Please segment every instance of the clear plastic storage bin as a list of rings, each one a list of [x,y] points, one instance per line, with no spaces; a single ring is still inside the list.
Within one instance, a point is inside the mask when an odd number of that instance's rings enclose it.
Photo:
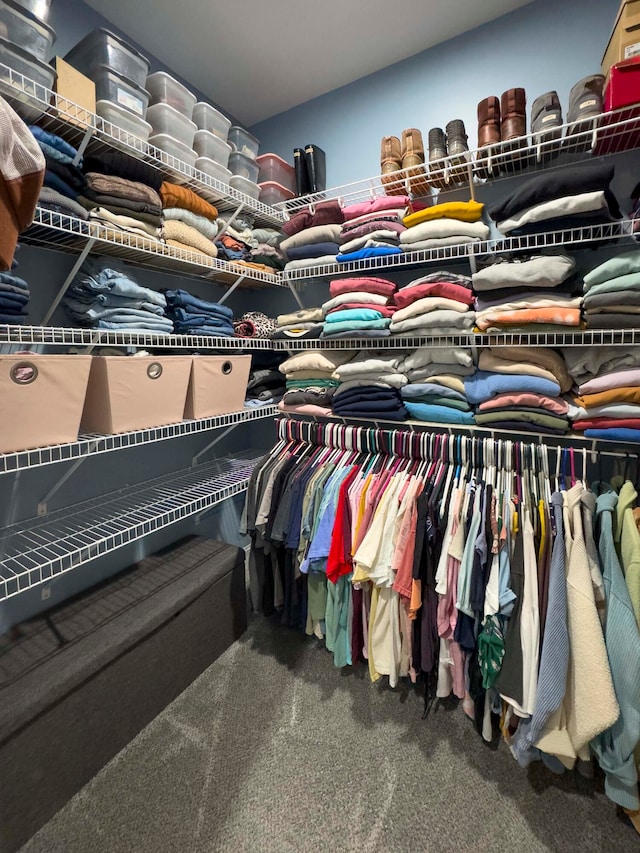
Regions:
[[[175,79],[165,72],[157,72],[147,77],[146,86],[151,95],[151,104],[164,103],[168,104],[191,120],[194,107],[196,103],[196,96]]]
[[[259,167],[256,161],[237,151],[233,151],[230,155],[228,163],[229,168],[233,174],[244,178],[252,182],[257,183],[259,172]]]
[[[42,22],[47,22],[50,14],[51,4],[52,0],[14,0],[17,4],[31,13]]]
[[[267,153],[257,158],[257,162],[259,166],[259,182],[274,182],[295,193],[295,168],[277,155],[273,153]]]
[[[250,181],[243,177],[235,175],[233,175],[229,180],[229,185],[240,192],[241,192],[253,199],[257,200],[260,193],[260,188],[257,183]]]
[[[200,171],[224,184],[228,185],[232,176],[230,170],[208,158],[204,157],[199,157],[195,162],[195,168]],[[206,188],[208,193],[214,194],[216,191],[210,188]],[[216,197],[221,198],[220,193]]]
[[[56,78],[56,71],[50,66],[40,61],[22,49],[0,38],[0,92],[11,97],[13,106],[22,118],[28,121],[34,122],[46,111],[41,102],[43,98],[47,101],[47,96],[41,87],[50,90]],[[33,83],[24,80],[18,75],[22,75]],[[18,73],[13,75],[11,71]]]
[[[216,109],[212,106],[204,102],[199,102],[195,104],[193,111],[192,118],[200,130],[206,130],[223,140],[227,141],[231,121]]]
[[[258,154],[259,146],[259,141],[249,132],[238,126],[232,126],[229,131],[228,137],[228,141],[234,150],[254,160],[255,160]]]
[[[149,137],[149,144],[161,150],[192,168],[195,166],[197,155],[191,148],[178,140],[167,134],[156,134]]]
[[[0,0],[0,34],[10,42],[20,47],[39,60],[47,60],[55,38],[55,31],[22,6],[8,0]]]
[[[223,140],[206,130],[198,130],[195,134],[193,142],[193,146],[195,150],[200,157],[211,159],[224,167],[227,167],[231,151],[231,146]]]
[[[93,79],[93,71],[103,64],[143,89],[144,88],[149,68],[149,61],[133,47],[119,37],[105,29],[97,29],[90,33],[65,55],[65,60],[80,72]]]
[[[146,118],[152,126],[154,134],[167,134],[192,148],[197,125],[167,103],[152,104],[148,109]]]
[[[265,204],[272,206],[291,199],[295,197],[295,193],[276,182],[268,181],[259,184],[260,190],[259,200]]]
[[[136,147],[136,139],[146,143],[152,131],[152,126],[142,118],[112,102],[100,100],[96,104],[96,114],[108,122],[125,132],[117,134],[120,140],[129,145]]]
[[[96,100],[105,100],[110,101],[139,116],[145,118],[149,100],[149,92],[139,87],[105,65],[97,66],[91,73],[96,87]]]

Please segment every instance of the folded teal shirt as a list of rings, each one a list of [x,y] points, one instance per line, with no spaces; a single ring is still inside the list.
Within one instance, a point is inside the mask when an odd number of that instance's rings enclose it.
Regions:
[[[412,403],[405,400],[404,404],[411,418],[439,423],[444,423],[466,425],[474,425],[475,421],[472,413],[462,411],[446,406],[423,404],[425,403]]]
[[[592,286],[588,288],[588,294],[590,298],[598,294],[620,291],[626,291],[631,290],[635,291],[640,290],[640,272],[636,272],[618,276]]]
[[[611,258],[598,266],[584,276],[585,290],[590,290],[592,286],[632,273],[640,272],[640,250],[633,250]]]
[[[387,329],[390,323],[390,318],[383,318],[374,320],[362,320],[358,321],[354,320],[338,322],[335,322],[324,326],[323,335],[336,334],[342,332],[356,332],[360,330]]]
[[[361,308],[363,309],[347,309],[330,313],[325,319],[325,323],[336,323],[346,321],[367,321],[381,319],[383,313],[370,309]]]

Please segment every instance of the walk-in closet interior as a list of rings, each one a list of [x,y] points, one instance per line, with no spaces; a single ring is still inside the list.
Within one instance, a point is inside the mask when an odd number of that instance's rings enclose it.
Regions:
[[[640,844],[640,0],[426,0],[305,3],[201,0],[0,0],[0,853],[355,851],[633,851]]]

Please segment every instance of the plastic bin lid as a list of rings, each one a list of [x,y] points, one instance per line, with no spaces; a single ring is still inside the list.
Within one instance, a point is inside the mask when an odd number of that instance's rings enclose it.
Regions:
[[[257,143],[259,144],[259,140],[252,134],[244,128],[240,126],[236,125],[232,125],[229,132],[239,131],[249,137]]]
[[[147,81],[151,78],[160,78],[165,77],[177,86],[187,92],[191,96],[195,98],[195,94],[186,86],[177,79],[171,75],[167,72],[163,71],[158,71],[147,76]]]
[[[95,39],[96,35],[106,35],[118,42],[127,50],[135,55],[140,59],[149,67],[149,60],[143,54],[127,41],[106,28],[97,28],[91,32],[66,53],[66,57],[70,57],[87,42]]]
[[[150,98],[151,96],[148,91],[131,80],[105,64],[100,64],[95,67],[98,69],[104,69],[132,88],[137,90]]]
[[[53,28],[34,14],[30,10],[18,3],[14,2],[11,0],[1,0],[4,4],[26,18],[33,22],[38,26],[46,30],[52,37],[52,44],[56,39],[56,34]]]
[[[261,155],[256,158],[256,163],[261,164],[268,158],[274,159],[278,161],[282,164],[295,171],[295,167],[289,163],[283,158],[276,154],[271,152],[268,152]]]
[[[286,199],[291,199],[295,197],[295,194],[290,190],[278,183],[274,181],[266,181],[258,184],[260,190],[274,188],[281,192]]]
[[[6,49],[9,53],[13,53],[28,63],[37,66],[42,70],[46,70],[47,74],[53,74],[53,83],[56,80],[58,75],[53,66],[42,61],[18,45],[0,36],[0,46]]]

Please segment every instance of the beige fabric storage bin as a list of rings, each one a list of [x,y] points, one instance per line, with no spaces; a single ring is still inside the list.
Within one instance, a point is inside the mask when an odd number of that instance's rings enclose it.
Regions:
[[[141,357],[95,356],[92,363],[82,420],[82,431],[106,434],[112,434],[174,423],[182,421],[191,368],[191,356],[147,356]]]
[[[251,355],[235,356],[194,356],[192,360],[192,369],[184,416],[188,419],[199,419],[221,415],[243,410],[251,362]]]
[[[68,355],[2,355],[0,359],[0,452],[5,453],[74,441],[78,438],[80,423],[91,363],[91,356]]]

